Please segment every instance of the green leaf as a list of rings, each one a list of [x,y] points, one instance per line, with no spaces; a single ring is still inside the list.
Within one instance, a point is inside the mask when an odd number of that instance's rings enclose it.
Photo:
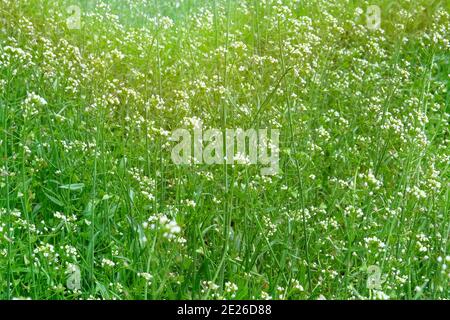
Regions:
[[[61,207],[65,206],[64,205],[60,200],[55,197],[48,194],[49,193],[44,192],[44,193],[49,200],[55,204]]]
[[[77,184],[70,184],[61,186],[58,188],[74,191],[81,191],[84,187],[85,186],[84,183],[79,183]]]

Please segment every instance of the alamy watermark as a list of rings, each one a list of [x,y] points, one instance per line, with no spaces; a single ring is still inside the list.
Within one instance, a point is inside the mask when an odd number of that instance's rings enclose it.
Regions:
[[[375,5],[370,5],[367,9],[366,14],[366,18],[367,28],[370,30],[376,30],[380,29],[381,25],[381,9],[379,6]]]
[[[279,142],[280,132],[276,129],[256,129],[249,129],[245,130],[240,128],[223,130],[217,129],[210,129],[204,130],[202,123],[200,121],[192,131],[185,129],[178,129],[173,131],[170,140],[179,143],[172,148],[171,156],[172,160],[176,165],[197,164],[206,164],[210,165],[219,164],[226,164],[230,165],[234,164],[251,165],[260,164],[267,167],[261,168],[261,175],[276,175],[279,171]]]
[[[71,15],[66,19],[66,23],[69,30],[80,30],[81,28],[81,8],[75,5],[72,5],[67,8],[67,13]]]
[[[367,288],[373,290],[382,290],[382,285],[386,280],[386,276],[382,274],[382,271],[380,267],[376,265],[370,265],[367,269]]]

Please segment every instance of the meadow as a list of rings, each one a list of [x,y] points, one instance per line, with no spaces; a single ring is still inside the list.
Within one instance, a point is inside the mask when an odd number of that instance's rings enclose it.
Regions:
[[[450,192],[449,102],[450,64],[450,2],[431,0],[71,0],[0,0],[0,299],[448,299],[450,274]],[[170,156],[175,144],[170,135],[177,129],[195,130],[201,122],[203,128],[279,130],[279,170],[274,174],[262,175],[263,164],[195,162],[176,164]]]

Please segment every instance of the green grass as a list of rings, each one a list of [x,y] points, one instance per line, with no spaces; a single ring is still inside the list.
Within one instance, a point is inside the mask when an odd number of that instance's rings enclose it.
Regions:
[[[0,0],[0,299],[319,299],[449,299],[449,141],[450,7],[446,1],[331,1],[181,0],[127,1]],[[260,176],[261,165],[175,165],[171,159],[170,132],[181,127],[191,129],[196,118],[207,128],[272,128],[280,130],[280,173],[275,176]],[[381,8],[381,30],[368,30],[365,11],[373,3]],[[81,30],[69,29],[66,22],[71,4],[80,7]],[[379,278],[378,286],[367,286],[372,277]]]

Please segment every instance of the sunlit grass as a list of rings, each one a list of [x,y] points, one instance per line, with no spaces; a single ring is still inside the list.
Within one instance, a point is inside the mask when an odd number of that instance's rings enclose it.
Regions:
[[[66,1],[0,0],[0,298],[65,299],[387,299],[449,299],[449,144],[449,5],[439,1],[334,1],[191,1]],[[260,176],[261,165],[204,165],[176,166],[171,159],[170,131],[180,128],[191,128],[200,119],[206,128],[272,128],[281,130],[280,174],[273,176]],[[374,4],[381,8],[381,30],[368,30],[365,9]],[[80,29],[67,28],[71,4],[80,7]]]

